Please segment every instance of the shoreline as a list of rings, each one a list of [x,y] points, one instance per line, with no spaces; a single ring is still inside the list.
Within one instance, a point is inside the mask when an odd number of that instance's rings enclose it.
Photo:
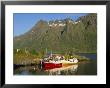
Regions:
[[[34,59],[27,59],[27,63],[21,63],[21,61],[19,60],[25,61],[25,59],[18,58],[20,59],[18,60],[19,62],[13,64],[14,66],[14,68],[28,66],[32,66],[39,65],[40,61],[40,57],[39,59],[35,59],[37,60],[35,61],[32,60]],[[78,63],[86,61],[90,61],[90,58],[88,58],[84,56],[78,55],[79,54],[81,54],[81,53],[77,53],[77,54],[75,54],[72,56],[75,57],[80,61]],[[28,62],[28,60],[32,61],[31,62]],[[83,53],[83,54],[87,54],[85,53]],[[89,52],[89,54],[90,54],[90,53]],[[16,59],[15,58],[15,60],[16,60]]]

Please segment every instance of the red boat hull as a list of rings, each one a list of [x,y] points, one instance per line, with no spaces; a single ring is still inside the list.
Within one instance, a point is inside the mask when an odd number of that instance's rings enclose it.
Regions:
[[[45,63],[44,61],[44,67],[46,70],[49,69],[57,68],[62,67],[62,63]]]

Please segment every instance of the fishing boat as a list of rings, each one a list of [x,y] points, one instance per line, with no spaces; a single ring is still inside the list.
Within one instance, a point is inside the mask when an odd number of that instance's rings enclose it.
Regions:
[[[59,68],[63,66],[64,65],[69,65],[73,64],[78,63],[78,59],[77,58],[73,58],[71,59],[65,60],[64,56],[58,55],[59,54],[56,55],[52,54],[52,49],[51,52],[50,56],[43,58],[42,64],[44,67],[44,68],[48,69]],[[46,48],[46,52],[47,54],[47,50]]]
[[[50,56],[43,59],[42,65],[43,64],[44,68],[46,68],[46,69],[59,68],[59,67],[62,67],[62,64],[61,61],[58,60],[54,60],[54,59],[52,60],[51,58],[53,57],[52,50],[51,50],[51,53]],[[46,48],[46,54],[47,54],[47,48]],[[51,59],[51,60],[50,60]]]
[[[78,62],[77,58],[73,58],[75,59],[63,60],[53,61],[55,60],[45,61],[43,62],[44,68],[48,69],[59,68],[63,66],[71,65],[75,64],[79,63]]]

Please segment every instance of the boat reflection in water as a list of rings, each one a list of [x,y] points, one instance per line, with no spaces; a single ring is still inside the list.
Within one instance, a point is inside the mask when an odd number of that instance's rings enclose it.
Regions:
[[[49,69],[46,70],[46,67],[45,70],[49,75],[69,75],[67,74],[72,75],[76,74],[78,66],[78,64],[74,64],[76,65],[64,66],[59,68]]]
[[[77,72],[78,68],[78,64],[74,64],[76,65],[63,66],[59,68],[55,68],[49,69],[51,68],[46,68],[39,66],[31,66],[21,67],[15,70],[14,73],[14,74],[19,75],[75,75]]]

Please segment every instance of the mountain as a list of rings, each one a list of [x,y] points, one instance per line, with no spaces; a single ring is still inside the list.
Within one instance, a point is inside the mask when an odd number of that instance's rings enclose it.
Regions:
[[[34,27],[27,32],[19,36],[15,37],[14,38],[14,49],[18,49],[17,48],[21,49],[25,49],[25,48],[29,50],[33,50],[34,49],[39,52],[40,51],[45,51],[43,50],[48,49],[48,51],[52,51],[51,50],[54,52],[61,53],[70,52],[68,51],[77,52],[84,53],[84,52],[88,53],[88,52],[92,53],[96,53],[97,49],[97,14],[93,13],[91,13],[84,16],[83,16],[79,18],[75,21],[70,18],[63,19],[59,20],[52,20],[48,22],[49,21],[39,20],[34,26]]]

